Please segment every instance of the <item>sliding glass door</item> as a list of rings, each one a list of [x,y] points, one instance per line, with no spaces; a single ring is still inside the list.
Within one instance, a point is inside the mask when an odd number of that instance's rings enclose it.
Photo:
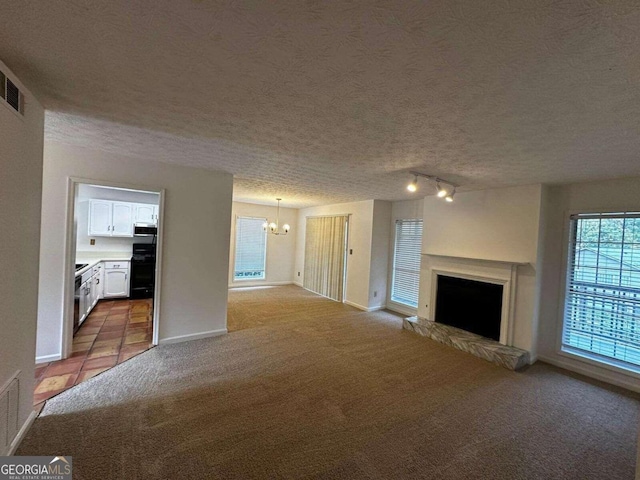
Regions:
[[[348,216],[332,216],[330,217],[308,217],[306,221],[304,277],[304,288],[337,301],[344,301],[344,286],[346,259]]]

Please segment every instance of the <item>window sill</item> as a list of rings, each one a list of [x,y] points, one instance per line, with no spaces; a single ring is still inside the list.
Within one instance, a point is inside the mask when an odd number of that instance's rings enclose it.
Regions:
[[[558,352],[559,355],[576,360],[577,360],[590,365],[635,378],[640,379],[640,366],[637,366],[607,357],[566,346],[562,346]]]
[[[407,305],[392,301],[388,301],[386,305],[387,309],[401,314],[409,316],[413,316],[417,315],[417,307],[412,307]]]

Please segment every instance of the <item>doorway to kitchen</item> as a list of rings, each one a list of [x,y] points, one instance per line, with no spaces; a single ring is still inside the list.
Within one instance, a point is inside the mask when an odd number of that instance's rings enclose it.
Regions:
[[[149,349],[158,343],[158,333],[164,190],[128,185],[117,185],[94,181],[71,179],[69,184],[66,271],[64,318],[61,335],[62,360],[36,364],[36,382],[34,405],[41,406],[44,401],[71,387],[87,380]]]

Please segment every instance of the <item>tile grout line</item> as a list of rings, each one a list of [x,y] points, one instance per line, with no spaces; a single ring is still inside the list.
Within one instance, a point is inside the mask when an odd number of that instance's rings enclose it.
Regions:
[[[48,377],[47,374],[51,368],[66,362],[74,356],[55,362],[50,362],[40,365],[42,372],[36,380],[36,388],[47,378],[51,378],[64,375],[75,375],[73,384],[69,386],[65,382],[65,386],[61,389],[45,391],[40,394],[46,397],[34,406],[42,405],[45,401],[70,388],[81,383],[80,379],[83,374],[92,369],[86,369],[89,360],[95,360],[112,356],[110,355],[103,355],[95,358],[89,358],[95,350],[99,341],[107,341],[111,339],[100,340],[98,337],[109,332],[104,331],[105,325],[111,315],[122,315],[125,317],[117,345],[117,353],[112,357],[115,357],[115,364],[109,367],[95,367],[101,370],[96,375],[110,369],[119,364],[124,362],[145,351],[149,350],[152,346],[149,339],[150,333],[148,330],[151,325],[149,319],[151,304],[147,302],[133,302],[127,299],[125,308],[117,308],[119,300],[111,301],[104,312],[100,312],[100,315],[96,318],[103,318],[98,330],[95,334],[87,334],[94,337],[91,341],[89,347],[78,355],[79,360],[77,369],[68,373],[61,373]],[[134,342],[131,345],[145,344],[141,350],[139,345],[137,351],[134,346],[134,351],[124,354],[123,349],[128,346],[126,342],[128,332],[132,329],[139,327],[145,331],[145,339],[140,342]],[[144,308],[144,312],[147,317],[142,326],[131,323],[134,306],[140,305],[144,305],[148,308]],[[47,397],[46,393],[57,392]],[[81,381],[89,380],[90,377]]]

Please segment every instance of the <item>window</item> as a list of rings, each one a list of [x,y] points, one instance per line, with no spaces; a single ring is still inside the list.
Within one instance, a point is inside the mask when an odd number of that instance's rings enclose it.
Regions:
[[[423,224],[422,220],[412,219],[396,220],[395,234],[394,253],[391,293],[391,301],[415,308],[418,306],[418,299],[421,253],[422,234]]]
[[[266,220],[265,218],[242,217],[236,217],[236,224],[235,263],[234,268],[234,281],[241,280],[260,280],[265,279],[266,249],[266,238],[267,234],[263,227]]]
[[[640,213],[617,213],[613,214],[580,214],[571,216],[571,235],[562,343],[563,351],[586,354],[594,359],[638,371],[640,366]]]

